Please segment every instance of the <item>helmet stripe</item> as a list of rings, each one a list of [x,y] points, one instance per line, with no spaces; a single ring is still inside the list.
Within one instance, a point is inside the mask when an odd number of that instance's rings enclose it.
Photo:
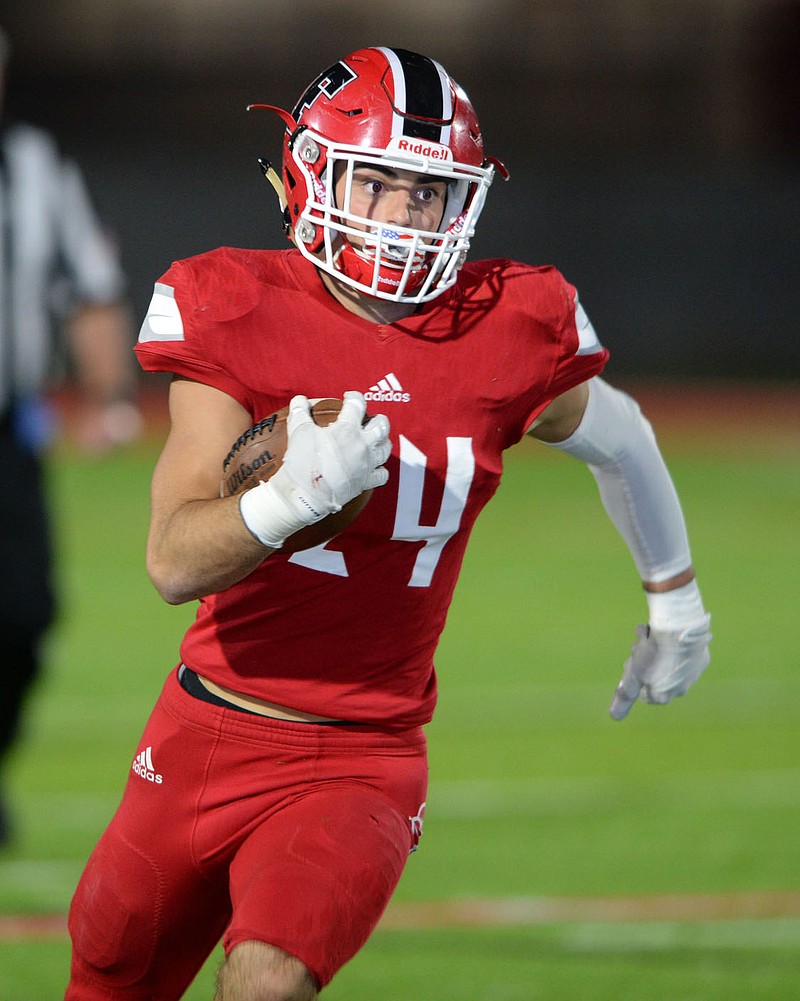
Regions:
[[[434,60],[405,50],[379,47],[389,63],[394,91],[394,110],[392,126],[392,136],[405,135],[445,144],[449,143],[451,122],[453,112],[449,76],[441,65]]]

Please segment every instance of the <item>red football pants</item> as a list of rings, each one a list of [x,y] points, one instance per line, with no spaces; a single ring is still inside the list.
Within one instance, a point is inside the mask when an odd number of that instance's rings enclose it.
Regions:
[[[172,671],[144,731],[119,808],[87,864],[71,905],[69,924],[73,945],[72,975],[65,1001],[170,1001],[181,996],[222,936],[226,952],[242,941],[258,939],[299,957],[321,988],[366,941],[384,910],[420,833],[428,774],[423,730],[390,731],[359,725],[333,726],[279,721],[210,705],[184,692]]]

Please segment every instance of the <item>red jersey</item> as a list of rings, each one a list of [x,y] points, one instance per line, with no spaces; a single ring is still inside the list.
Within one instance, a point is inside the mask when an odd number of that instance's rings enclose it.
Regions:
[[[369,412],[388,415],[393,446],[387,485],[376,490],[362,514],[341,534],[323,546],[289,556],[276,552],[239,584],[203,599],[180,648],[184,664],[221,685],[260,699],[329,717],[394,726],[414,726],[431,720],[436,698],[434,656],[474,521],[500,483],[503,450],[518,442],[535,417],[558,395],[602,371],[608,357],[588,324],[576,327],[575,291],[554,268],[530,266],[501,259],[465,263],[455,286],[411,316],[394,324],[375,324],[345,311],[326,291],[316,268],[295,250],[265,251],[224,248],[173,264],[159,283],[136,350],[143,369],[176,373],[213,386],[238,400],[257,422],[297,395],[341,398],[348,389],[365,393]]]

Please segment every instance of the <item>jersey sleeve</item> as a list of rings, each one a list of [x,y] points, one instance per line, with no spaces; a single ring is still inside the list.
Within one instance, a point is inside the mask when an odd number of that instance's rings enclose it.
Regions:
[[[155,284],[152,298],[142,325],[135,350],[139,363],[145,371],[170,373],[192,379],[217,388],[247,406],[248,394],[226,354],[229,350],[225,336],[231,320],[252,308],[258,296],[252,282],[235,270],[222,252],[213,253],[175,262]]]
[[[601,373],[605,367],[610,354],[601,343],[592,324],[579,300],[577,291],[557,270],[552,270],[549,276],[554,285],[552,291],[557,307],[554,311],[549,373],[544,392],[527,417],[526,428],[559,395]]]

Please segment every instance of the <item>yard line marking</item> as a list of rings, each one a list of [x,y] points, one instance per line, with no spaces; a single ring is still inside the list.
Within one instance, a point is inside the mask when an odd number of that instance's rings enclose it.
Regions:
[[[464,927],[529,926],[551,924],[585,924],[705,922],[726,922],[800,918],[800,890],[775,890],[771,891],[741,891],[707,894],[673,894],[609,897],[534,897],[469,899],[423,902],[392,902],[378,926],[382,930],[393,931]],[[67,920],[64,914],[45,915],[0,915],[0,942],[60,939],[67,937]]]
[[[708,921],[800,917],[800,890],[779,890],[704,894],[672,894],[622,897],[537,897],[470,899],[429,902],[406,902],[390,904],[379,927],[395,930],[461,926],[537,925],[579,922]]]
[[[428,817],[465,820],[496,816],[527,816],[589,813],[623,793],[615,776],[604,774],[593,776],[526,777],[478,779],[435,780],[431,782],[427,808]],[[800,785],[800,769],[789,769],[663,774],[654,778],[647,777],[648,792],[652,794],[657,788],[660,799],[677,796],[684,805],[693,800],[705,805],[711,802],[751,810],[761,809],[765,806],[795,806]]]
[[[55,939],[62,939],[68,936],[66,915],[60,914],[50,915],[0,915],[0,944],[15,941],[43,941]]]

